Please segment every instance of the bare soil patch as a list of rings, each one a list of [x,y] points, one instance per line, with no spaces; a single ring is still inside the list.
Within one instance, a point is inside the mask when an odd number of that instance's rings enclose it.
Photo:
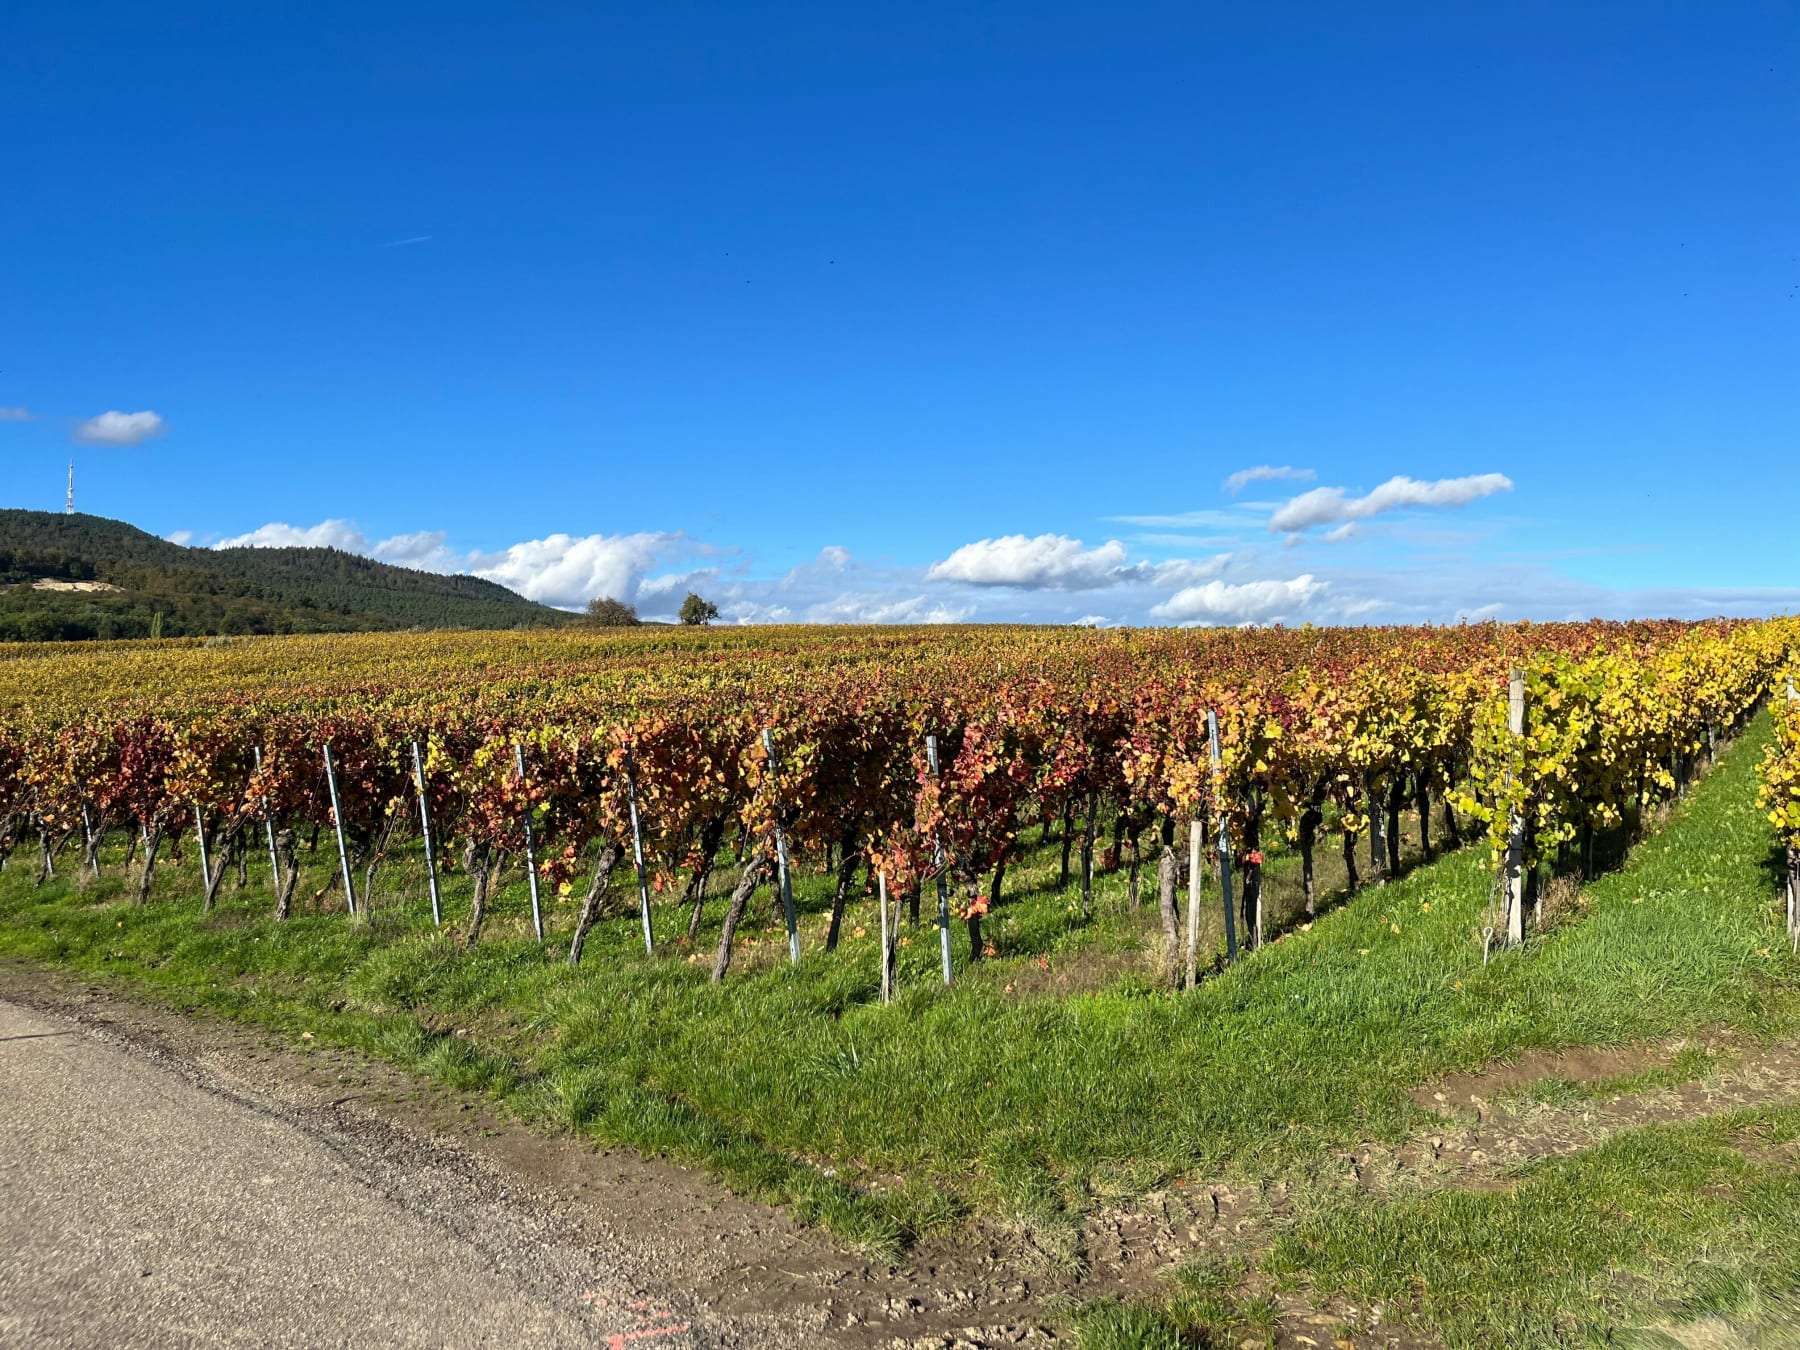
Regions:
[[[1629,1076],[1667,1063],[1686,1041],[1673,1046],[1573,1047],[1558,1051],[1531,1049],[1506,1062],[1490,1065],[1472,1073],[1452,1075],[1413,1090],[1409,1095],[1420,1106],[1440,1114],[1463,1107],[1476,1108],[1510,1090],[1523,1089],[1547,1079],[1559,1079],[1578,1084],[1590,1084]]]
[[[1445,1125],[1416,1135],[1393,1153],[1392,1168],[1434,1184],[1479,1188],[1505,1187],[1510,1171],[1538,1158],[1568,1155],[1594,1146],[1622,1131],[1657,1124],[1690,1122],[1737,1109],[1800,1101],[1800,1051],[1790,1044],[1747,1045],[1725,1033],[1712,1033],[1698,1042],[1717,1059],[1713,1068],[1693,1080],[1594,1095],[1568,1103],[1535,1099],[1531,1090],[1544,1083],[1594,1085],[1667,1067],[1692,1041],[1679,1039],[1661,1045],[1531,1054],[1479,1074],[1457,1076],[1414,1092],[1414,1099],[1446,1118]]]
[[[119,592],[121,588],[113,584],[95,581],[70,580],[46,577],[38,579],[32,583],[32,589],[43,591],[95,593],[100,592]]]

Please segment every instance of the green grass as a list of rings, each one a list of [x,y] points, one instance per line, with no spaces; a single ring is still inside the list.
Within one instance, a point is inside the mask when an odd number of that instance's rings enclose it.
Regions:
[[[1603,1343],[1636,1325],[1638,1343],[1649,1344],[1652,1324],[1680,1325],[1711,1316],[1738,1325],[1745,1338],[1767,1332],[1770,1344],[1792,1345],[1800,1334],[1800,1255],[1792,1236],[1800,1211],[1800,1171],[1788,1146],[1800,1140],[1800,1105],[1731,1113],[1688,1124],[1651,1126],[1629,1131],[1580,1154],[1528,1167],[1509,1193],[1447,1191],[1335,1205],[1298,1223],[1276,1243],[1267,1268],[1325,1293],[1343,1293],[1438,1331],[1453,1346],[1522,1346]]]
[[[1382,1310],[1382,1323],[1429,1331],[1454,1348],[1581,1346],[1674,1347],[1699,1344],[1744,1350],[1800,1345],[1800,1253],[1792,1240],[1800,1196],[1800,1105],[1724,1113],[1701,1121],[1635,1128],[1574,1156],[1545,1160],[1523,1170],[1508,1192],[1444,1190],[1330,1199],[1310,1206],[1279,1235],[1262,1268],[1276,1283]],[[1075,1323],[1085,1350],[1149,1350],[1153,1347],[1273,1345],[1274,1300],[1244,1295],[1248,1271],[1205,1264],[1176,1274],[1164,1299],[1155,1305],[1100,1301],[1083,1308]],[[1697,1327],[1710,1334],[1704,1341],[1680,1336]]]
[[[600,924],[578,973],[526,938],[520,888],[503,895],[490,937],[471,950],[430,926],[410,876],[366,924],[327,912],[271,922],[264,895],[226,891],[215,915],[200,916],[190,874],[170,872],[146,908],[123,903],[118,879],[33,888],[21,865],[0,876],[0,952],[131,981],[174,1001],[365,1049],[460,1087],[493,1093],[527,1117],[706,1165],[744,1192],[782,1201],[870,1247],[889,1248],[972,1210],[1016,1225],[1053,1264],[1078,1261],[1074,1216],[1108,1197],[1138,1194],[1185,1173],[1269,1174],[1363,1139],[1396,1141],[1423,1119],[1407,1088],[1530,1047],[1633,1042],[1723,1024],[1759,1037],[1794,1027],[1800,1005],[1766,867],[1771,837],[1754,806],[1753,765],[1770,729],[1763,717],[1623,870],[1588,887],[1581,909],[1553,932],[1483,968],[1480,932],[1491,887],[1481,848],[1467,850],[1360,895],[1181,997],[1160,989],[1146,937],[1154,907],[1128,909],[1120,876],[1105,877],[1095,922],[1080,921],[1077,897],[1047,884],[1051,851],[1035,853],[987,930],[1002,955],[964,970],[948,993],[936,979],[936,932],[908,929],[899,1001],[879,1006],[872,930],[829,957],[819,950],[824,879],[802,877],[807,955],[791,969],[767,903],[746,932],[755,941],[722,989],[674,938],[686,915],[659,911],[666,945],[647,960],[629,911]],[[333,861],[320,854],[310,876],[321,885]],[[875,927],[867,905],[845,926]]]
[[[1168,1298],[1158,1305],[1116,1300],[1095,1300],[1078,1309],[1073,1324],[1083,1350],[1178,1350],[1182,1347],[1216,1347],[1220,1350],[1275,1344],[1279,1308],[1267,1297],[1244,1297],[1239,1291],[1247,1274],[1241,1264],[1228,1261],[1202,1261],[1183,1268],[1171,1277]]]

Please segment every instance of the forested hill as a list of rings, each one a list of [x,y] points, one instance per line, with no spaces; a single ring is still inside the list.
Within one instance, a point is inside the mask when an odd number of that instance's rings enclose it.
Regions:
[[[219,550],[179,546],[122,522],[88,515],[0,509],[0,641],[434,628],[512,628],[563,624],[575,617],[478,578],[414,571],[328,548],[246,548]]]

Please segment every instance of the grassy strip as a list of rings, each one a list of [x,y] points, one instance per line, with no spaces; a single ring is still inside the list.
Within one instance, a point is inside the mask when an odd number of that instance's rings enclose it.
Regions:
[[[1363,1138],[1398,1140],[1420,1117],[1405,1088],[1530,1046],[1621,1043],[1721,1023],[1763,1034],[1794,1023],[1793,962],[1779,940],[1751,776],[1770,724],[1763,717],[1623,871],[1588,889],[1579,920],[1484,969],[1479,939],[1491,883],[1476,849],[1372,890],[1179,999],[1157,990],[1140,936],[1147,918],[1104,895],[1102,922],[1081,926],[1075,898],[1040,884],[1011,899],[990,924],[1003,955],[967,970],[948,993],[933,980],[934,937],[921,928],[903,955],[904,991],[894,1007],[877,1005],[873,934],[852,937],[833,957],[811,950],[798,967],[752,957],[721,989],[678,942],[646,961],[629,913],[600,924],[578,973],[503,921],[473,950],[428,927],[418,905],[379,907],[373,924],[320,914],[275,924],[253,890],[201,918],[191,898],[121,905],[116,877],[83,889],[61,880],[36,890],[17,868],[0,877],[0,952],[142,982],[173,1000],[363,1048],[602,1139],[702,1162],[748,1193],[786,1201],[860,1242],[888,1246],[970,1207],[1019,1222],[1051,1256],[1074,1260],[1069,1214],[1105,1196],[1134,1194],[1187,1171],[1264,1171]],[[1057,973],[1084,970],[1101,988],[1059,994]],[[772,914],[749,935],[776,936]],[[816,911],[822,881],[802,893]]]
[[[1442,1191],[1325,1201],[1280,1236],[1264,1267],[1281,1282],[1381,1310],[1383,1324],[1406,1324],[1441,1337],[1449,1347],[1650,1346],[1791,1347],[1800,1336],[1800,1256],[1791,1239],[1800,1193],[1800,1106],[1730,1112],[1690,1124],[1649,1126],[1623,1133],[1595,1148],[1525,1168],[1507,1192]],[[1152,1350],[1273,1343],[1277,1309],[1268,1297],[1242,1298],[1245,1270],[1204,1264],[1178,1273],[1160,1306],[1100,1302],[1083,1309],[1076,1322],[1084,1350]]]
[[[1279,1306],[1268,1297],[1244,1297],[1240,1292],[1247,1272],[1235,1262],[1203,1262],[1184,1267],[1171,1277],[1169,1297],[1158,1305],[1109,1299],[1091,1301],[1076,1311],[1073,1322],[1079,1345],[1085,1350],[1235,1350],[1248,1346],[1276,1346]]]
[[[1800,1330],[1800,1255],[1793,1244],[1793,1224],[1800,1211],[1800,1106],[1727,1113],[1701,1122],[1636,1128],[1584,1153],[1533,1165],[1506,1194],[1449,1191],[1339,1205],[1301,1221],[1274,1247],[1268,1269],[1327,1293],[1343,1293],[1435,1330],[1452,1346],[1532,1346],[1617,1342],[1622,1331],[1650,1344],[1650,1323],[1681,1324],[1712,1316],[1734,1322],[1741,1337],[1765,1331],[1790,1337]]]

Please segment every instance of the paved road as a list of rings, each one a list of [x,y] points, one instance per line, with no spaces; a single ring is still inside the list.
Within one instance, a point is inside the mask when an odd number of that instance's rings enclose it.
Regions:
[[[0,1345],[41,1347],[286,1346],[604,1346],[650,1350],[721,1341],[667,1302],[647,1301],[627,1281],[600,1269],[596,1254],[537,1230],[450,1169],[362,1155],[250,1101],[203,1088],[175,1071],[86,1034],[69,1023],[0,1000]]]

